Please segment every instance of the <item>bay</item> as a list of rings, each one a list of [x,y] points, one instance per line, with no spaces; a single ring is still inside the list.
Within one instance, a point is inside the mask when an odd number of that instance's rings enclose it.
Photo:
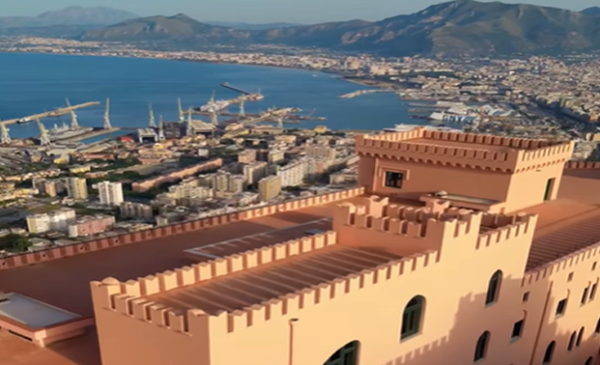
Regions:
[[[304,70],[257,66],[187,62],[153,59],[35,54],[0,53],[0,119],[18,118],[64,106],[66,97],[73,104],[111,99],[111,123],[118,127],[145,127],[148,123],[148,103],[152,104],[156,116],[162,115],[166,121],[177,120],[177,98],[181,98],[184,108],[203,106],[215,91],[217,99],[234,99],[238,94],[218,86],[224,82],[251,92],[260,91],[266,96],[263,101],[246,103],[246,113],[256,113],[271,107],[300,107],[307,114],[314,110],[314,116],[326,117],[327,121],[306,121],[297,126],[303,128],[311,128],[317,125],[325,125],[332,129],[376,130],[402,123],[413,124],[418,121],[410,120],[407,112],[408,104],[392,93],[367,94],[351,99],[339,99],[339,95],[366,88],[340,79],[336,75]],[[101,127],[103,123],[104,106],[97,106],[77,111],[80,125]],[[36,136],[40,133],[35,123],[9,126],[11,136],[19,138]],[[44,124],[48,127],[70,121],[69,116],[44,119]],[[235,106],[229,110],[237,111]],[[209,117],[199,117],[205,120]]]

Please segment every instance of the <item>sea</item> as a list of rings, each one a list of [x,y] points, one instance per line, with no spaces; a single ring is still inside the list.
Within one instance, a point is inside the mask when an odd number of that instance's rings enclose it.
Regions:
[[[98,127],[103,126],[104,100],[110,97],[110,116],[112,125],[118,127],[144,127],[148,125],[148,105],[152,104],[157,121],[160,114],[165,121],[177,121],[177,98],[181,98],[184,109],[204,105],[214,92],[216,100],[236,98],[238,94],[219,85],[225,83],[250,92],[260,91],[266,97],[260,102],[246,102],[246,113],[256,113],[271,107],[297,107],[314,116],[325,117],[326,121],[306,121],[289,127],[308,128],[323,124],[331,129],[362,130],[373,131],[400,124],[418,124],[424,122],[408,118],[408,103],[392,93],[365,94],[351,99],[340,99],[339,95],[369,88],[340,79],[337,75],[313,71],[283,68],[152,59],[42,54],[0,53],[0,120],[18,118],[66,106],[66,98],[72,105],[92,101],[100,101],[103,105],[77,110],[79,125]],[[24,138],[40,135],[36,123],[10,125],[10,133],[13,138]],[[70,121],[70,115],[59,118],[47,118],[42,121],[47,128]],[[208,117],[197,116],[193,119],[202,118],[208,122]],[[230,111],[238,111],[234,105]]]

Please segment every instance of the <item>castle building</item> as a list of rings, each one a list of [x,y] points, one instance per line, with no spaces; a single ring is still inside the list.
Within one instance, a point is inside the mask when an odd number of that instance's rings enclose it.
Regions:
[[[230,365],[244,363],[266,365],[416,365],[428,364],[555,365],[600,365],[600,301],[597,290],[600,279],[600,167],[595,164],[569,164],[573,143],[516,139],[417,129],[407,132],[357,137],[360,188],[335,195],[337,201],[315,198],[275,205],[200,223],[210,231],[191,232],[199,223],[182,224],[170,231],[178,237],[170,237],[165,228],[120,238],[126,246],[116,247],[120,241],[90,243],[90,251],[101,245],[108,246],[102,257],[113,251],[109,265],[93,258],[101,253],[71,254],[68,259],[48,261],[31,269],[18,260],[20,270],[0,270],[0,289],[12,295],[23,285],[27,296],[94,320],[97,336],[69,340],[60,347],[64,354],[69,342],[78,348],[77,355],[100,353],[101,365],[166,364]],[[82,270],[66,290],[57,285],[55,297],[45,287],[36,290],[31,278],[43,276],[45,281],[61,280]],[[91,305],[83,287],[87,278],[91,293]],[[0,326],[13,323],[4,319],[0,302]],[[284,217],[295,217],[290,225],[282,228]],[[0,342],[0,351],[8,350],[11,342]],[[18,359],[31,359],[34,355],[20,353]],[[272,223],[278,228],[258,227]],[[285,212],[300,209],[291,216]],[[45,348],[36,353],[38,360]]]

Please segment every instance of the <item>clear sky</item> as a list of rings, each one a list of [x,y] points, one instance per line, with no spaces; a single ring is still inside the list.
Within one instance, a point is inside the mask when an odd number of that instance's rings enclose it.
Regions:
[[[210,21],[223,21],[257,23],[280,22],[289,22],[305,24],[332,21],[356,19],[376,20],[400,14],[411,13],[422,9],[429,5],[445,1],[443,0],[281,0],[170,0],[166,1],[160,0],[0,0],[0,16],[32,16],[48,10],[55,10],[72,5],[85,6],[108,6],[130,11],[142,16],[157,15],[173,15],[177,13],[184,13],[199,20]],[[599,4],[598,0],[540,0],[514,1],[506,0],[507,3],[527,2],[532,4],[550,6],[579,10]]]

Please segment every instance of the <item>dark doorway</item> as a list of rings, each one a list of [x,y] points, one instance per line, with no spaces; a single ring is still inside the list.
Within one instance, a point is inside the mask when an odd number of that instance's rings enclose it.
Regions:
[[[323,365],[358,365],[358,353],[360,344],[359,341],[352,341],[336,351]]]
[[[555,179],[553,177],[552,179],[548,179],[546,186],[544,197],[544,201],[547,201],[551,199],[552,194],[552,190],[554,183]]]

